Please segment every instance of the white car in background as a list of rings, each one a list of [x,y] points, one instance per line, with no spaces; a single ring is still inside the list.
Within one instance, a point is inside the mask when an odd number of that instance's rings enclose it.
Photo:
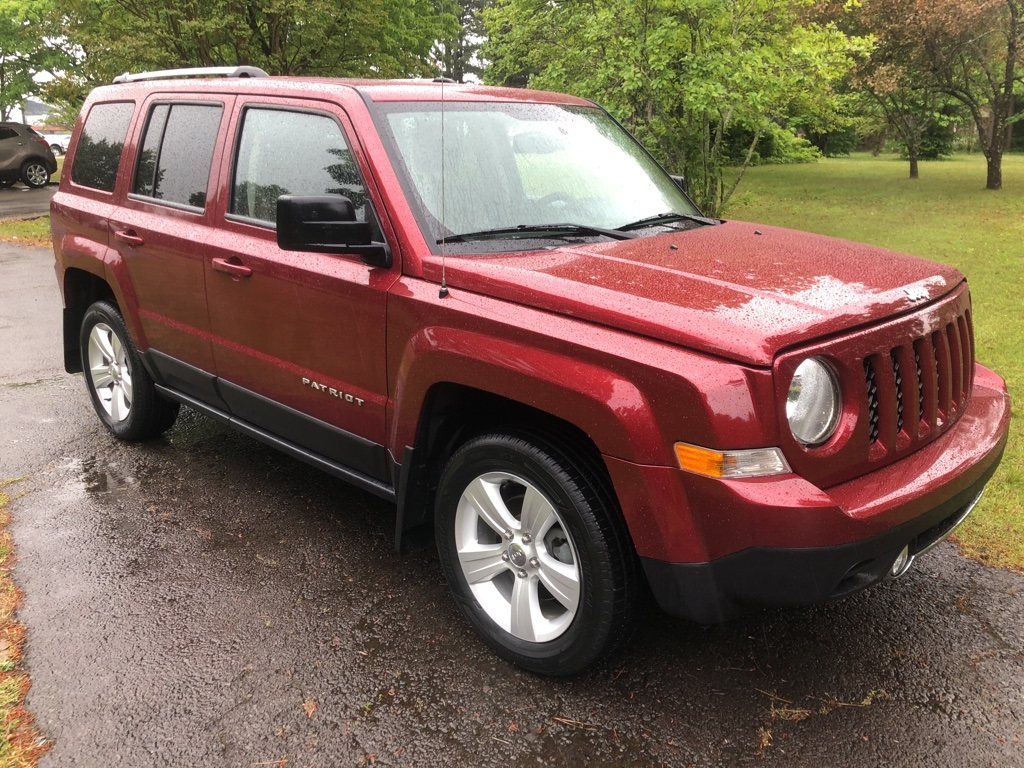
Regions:
[[[50,148],[55,155],[64,155],[67,151],[71,136],[70,134],[49,134],[44,137],[50,143]]]

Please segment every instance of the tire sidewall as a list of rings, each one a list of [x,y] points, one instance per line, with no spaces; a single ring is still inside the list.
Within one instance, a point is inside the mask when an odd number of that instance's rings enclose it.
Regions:
[[[102,423],[112,434],[122,439],[134,439],[139,429],[141,411],[137,403],[137,398],[133,397],[128,418],[116,423],[106,411],[100,401],[89,370],[88,344],[91,331],[98,323],[103,323],[110,327],[118,337],[126,351],[126,357],[132,379],[133,393],[147,384],[143,379],[145,373],[141,359],[128,333],[127,328],[119,312],[108,302],[98,302],[89,307],[83,318],[79,339],[84,376],[93,406]]]
[[[517,449],[511,439],[501,445],[496,437],[471,441],[453,456],[446,469],[439,489],[435,519],[437,543],[442,567],[452,593],[464,614],[490,647],[504,658],[532,671],[551,675],[576,673],[598,656],[606,641],[607,632],[602,632],[601,612],[609,601],[602,591],[604,584],[594,576],[609,567],[607,553],[595,541],[588,528],[586,517],[591,515],[587,501],[571,478],[550,455],[535,448],[539,456]],[[459,564],[455,540],[455,513],[462,494],[470,482],[488,472],[512,472],[531,483],[552,502],[572,543],[580,572],[581,592],[576,615],[565,632],[551,641],[536,643],[520,639],[497,626],[480,605],[473,594]]]

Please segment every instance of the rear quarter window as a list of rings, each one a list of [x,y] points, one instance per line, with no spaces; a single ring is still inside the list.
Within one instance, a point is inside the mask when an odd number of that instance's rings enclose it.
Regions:
[[[109,192],[114,190],[120,160],[128,130],[135,108],[134,102],[98,103],[91,108],[80,136],[73,162],[71,176],[73,183]]]

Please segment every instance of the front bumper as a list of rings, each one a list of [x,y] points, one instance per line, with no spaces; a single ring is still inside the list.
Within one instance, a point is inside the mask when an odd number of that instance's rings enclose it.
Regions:
[[[985,475],[964,491],[932,511],[881,535],[849,544],[810,548],[750,548],[708,563],[681,564],[642,558],[643,567],[659,604],[666,612],[705,624],[722,622],[741,614],[751,607],[809,605],[848,595],[878,582],[887,577],[897,557],[906,545],[911,556],[922,554],[951,533],[965,519],[979,499],[997,465],[993,465]]]
[[[901,550],[908,545],[911,555],[922,553],[946,536],[967,516],[999,464],[1006,443],[1010,410],[1004,382],[995,374],[978,365],[972,401],[956,425],[928,446],[885,468],[822,491],[794,475],[746,481],[723,481],[687,477],[683,497],[690,512],[692,538],[686,551],[676,546],[677,557],[671,557],[672,539],[658,537],[660,551],[638,549],[651,589],[665,611],[703,623],[718,623],[755,606],[807,605],[846,595],[886,578]],[[679,533],[681,526],[662,523],[662,533]],[[704,557],[693,557],[695,537]],[[659,515],[661,522],[672,516]]]

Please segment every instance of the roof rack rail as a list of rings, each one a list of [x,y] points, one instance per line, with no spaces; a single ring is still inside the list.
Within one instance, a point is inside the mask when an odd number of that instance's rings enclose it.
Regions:
[[[250,77],[269,77],[268,73],[261,68],[250,66],[238,66],[236,67],[219,67],[185,68],[138,73],[133,74],[125,73],[114,78],[113,83],[117,84],[160,79],[198,77],[208,77],[212,76],[245,78]]]

